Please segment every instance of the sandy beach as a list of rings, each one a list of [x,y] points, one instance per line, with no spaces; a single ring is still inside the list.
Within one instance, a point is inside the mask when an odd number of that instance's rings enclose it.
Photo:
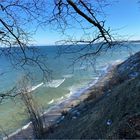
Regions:
[[[117,64],[116,64],[108,67],[106,72],[100,76],[98,80],[96,81],[92,81],[94,82],[90,84],[90,86],[83,89],[77,93],[73,94],[69,97],[56,104],[51,107],[45,112],[44,112],[43,116],[45,119],[46,128],[47,127],[54,126],[58,126],[65,118],[65,117],[62,112],[67,112],[67,113],[75,111],[76,113],[77,107],[83,108],[82,107],[83,102],[84,104],[84,100],[88,99],[89,96],[93,94],[94,97],[95,95],[95,99],[96,99],[102,96],[102,91],[100,95],[97,95],[96,92],[98,90],[102,90],[102,88],[106,86],[111,78],[112,78],[114,70]],[[32,127],[32,123],[30,121],[28,124],[19,129],[15,132],[3,138],[4,139],[8,139],[12,140],[17,139],[25,139],[29,138],[33,139],[34,137],[34,135]]]

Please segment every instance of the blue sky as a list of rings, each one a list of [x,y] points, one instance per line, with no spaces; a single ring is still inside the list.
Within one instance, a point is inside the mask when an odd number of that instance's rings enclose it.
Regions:
[[[120,35],[131,40],[140,40],[140,4],[138,4],[138,0],[118,0],[114,2],[108,7],[107,6],[105,10],[106,16],[106,27],[111,27],[112,30],[114,30],[114,34],[116,32]],[[48,45],[55,44],[55,42],[59,40],[65,38],[61,34],[56,31],[51,29],[48,27],[45,29],[39,29],[34,37],[36,41],[36,44],[43,45]],[[80,31],[76,31],[68,31],[69,34],[73,34],[73,32],[77,32],[77,36],[81,34]]]

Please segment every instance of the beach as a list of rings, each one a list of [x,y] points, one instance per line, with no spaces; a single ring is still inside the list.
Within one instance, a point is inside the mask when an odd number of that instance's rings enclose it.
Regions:
[[[108,66],[105,71],[101,74],[99,78],[91,82],[88,87],[82,88],[69,96],[60,100],[60,101],[50,107],[47,111],[43,112],[40,116],[45,120],[45,138],[51,139],[58,138],[62,139],[67,138],[79,138],[77,139],[84,138],[118,138],[125,137],[126,129],[132,131],[127,128],[125,123],[128,123],[129,119],[134,118],[139,120],[138,111],[139,113],[139,74],[140,76],[139,68],[140,64],[139,63],[140,54],[139,52],[133,55],[124,62],[120,63],[120,61]],[[12,140],[17,139],[35,139],[33,128],[31,121],[29,123],[16,131],[5,137],[2,139],[8,139]],[[139,136],[139,129],[134,136]],[[130,138],[133,132],[130,132]],[[135,111],[137,113],[132,113]],[[135,91],[134,93],[131,91]],[[126,128],[122,128],[125,126]]]
[[[74,65],[71,65],[74,59],[75,55],[73,54],[68,55],[64,55],[61,57],[54,58],[56,57],[58,46],[39,46],[40,51],[43,52],[48,53],[48,58],[45,58],[45,62],[48,67],[52,70],[52,77],[50,81],[42,80],[42,76],[37,68],[28,67],[33,71],[33,79],[30,80],[27,88],[30,91],[32,91],[34,98],[39,105],[43,108],[43,112],[48,111],[46,110],[58,103],[62,102],[63,100],[67,100],[64,102],[68,102],[67,98],[71,97],[72,98],[78,98],[82,91],[83,93],[88,88],[96,83],[102,75],[102,74],[106,73],[108,66],[113,64],[117,62],[121,62],[125,60],[129,57],[129,53],[126,47],[118,48],[117,46],[111,49],[106,52],[102,52],[102,54],[96,57],[96,63],[92,65],[88,62],[82,62],[82,66],[80,61]],[[0,133],[0,139],[4,136],[3,130],[6,134],[10,134],[28,123],[30,120],[27,113],[26,113],[24,104],[20,97],[15,98],[16,104],[12,99],[5,100],[1,103],[0,108],[0,120],[1,128],[3,129]],[[1,76],[2,80],[0,82],[0,87],[1,93],[9,90],[14,86],[21,80],[24,73],[23,71],[17,70],[12,69],[6,59],[0,60],[1,68],[0,72],[7,71],[11,71]],[[132,44],[131,48],[133,53],[137,52],[140,48],[138,43],[136,46]]]
[[[46,119],[45,120],[46,127],[54,126],[58,126],[65,118],[65,117],[63,114],[63,112],[65,112],[69,113],[74,111],[75,113],[77,109],[77,107],[80,108],[82,108],[83,105],[85,100],[86,100],[91,96],[95,96],[95,98],[96,100],[102,96],[103,92],[102,93],[103,88],[108,85],[109,80],[112,78],[113,74],[113,72],[117,64],[113,65],[111,65],[107,68],[106,72],[99,77],[98,80],[92,82],[89,87],[87,87],[78,92],[73,94],[67,98],[65,99],[63,99],[58,103],[49,108],[46,112],[44,112],[42,116]],[[29,138],[33,139],[34,137],[32,126],[32,124],[30,121],[28,124],[24,126],[20,129],[19,129],[15,132],[5,137],[4,138],[4,139],[8,139],[12,140],[17,139],[25,139]],[[100,92],[100,94],[96,94]],[[75,117],[74,115],[73,117]]]
[[[127,59],[127,60],[116,66],[112,72],[103,78],[105,80],[100,80],[99,85],[95,86],[94,89],[88,97],[78,106],[71,112],[67,114],[65,118],[59,126],[54,128],[53,130],[46,134],[46,139],[139,139],[140,137],[140,93],[140,52],[138,52]]]
[[[92,66],[85,62],[82,66],[78,64],[75,64],[73,74],[72,71],[72,67],[68,68],[67,66],[71,64],[67,55],[63,57],[58,58],[54,59],[56,48],[51,47],[43,47],[43,46],[39,48],[45,52],[49,51],[50,56],[48,62],[53,69],[58,71],[54,71],[52,80],[48,82],[45,82],[40,79],[40,73],[38,73],[37,69],[34,69],[34,73],[33,73],[36,78],[32,80],[32,81],[28,88],[32,93],[37,103],[43,108],[40,114],[48,114],[48,117],[46,117],[45,121],[50,123],[58,122],[66,118],[61,116],[63,112],[71,110],[75,106],[82,104],[85,99],[90,98],[89,94],[94,92],[93,98],[102,96],[103,92],[98,92],[98,94],[95,94],[96,90],[95,91],[97,84],[100,90],[103,83],[100,81],[104,81],[108,78],[102,78],[104,77],[108,77],[107,74],[112,66],[118,64],[122,62],[128,58],[129,54],[125,48],[119,48],[121,49],[114,48],[103,55],[96,58],[96,65]],[[0,139],[8,135],[10,136],[14,135],[11,133],[16,132],[13,134],[21,134],[21,127],[23,132],[28,130],[31,126],[30,119],[25,111],[25,107],[20,98],[16,98],[16,104],[11,100],[6,100],[1,104],[0,111],[1,111],[0,116],[0,124],[3,129],[0,134]],[[19,71],[14,71],[16,72],[11,71],[8,75],[3,75],[5,80],[1,85],[1,86],[5,87],[5,90],[10,87],[9,84],[14,84],[23,74]],[[137,49],[133,52],[137,52],[140,49],[138,44]],[[28,133],[32,136],[33,132],[30,132],[32,129]],[[136,48],[132,45],[132,49]],[[57,64],[61,62],[61,65],[57,65]],[[72,54],[70,57],[74,57]],[[11,78],[13,80],[7,80]],[[110,56],[111,50],[112,54]]]

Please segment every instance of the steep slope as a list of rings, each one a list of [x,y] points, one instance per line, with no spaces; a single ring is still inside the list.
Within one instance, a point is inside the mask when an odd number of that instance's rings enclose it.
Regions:
[[[79,112],[77,116],[72,114],[73,113],[68,113],[65,118],[63,122],[56,127],[48,134],[47,133],[47,138],[56,138],[60,139],[61,138],[65,139],[72,138],[80,138],[78,139],[90,138],[140,138],[140,52],[131,57],[121,64],[117,66],[114,72],[113,76],[110,80],[102,89],[92,93],[90,97],[82,103],[75,109]],[[99,92],[103,92],[100,98],[95,99],[94,93],[95,94],[101,93]]]

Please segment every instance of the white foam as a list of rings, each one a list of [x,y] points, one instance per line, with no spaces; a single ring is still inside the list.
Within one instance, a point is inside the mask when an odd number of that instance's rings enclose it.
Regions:
[[[76,97],[78,97],[91,87],[93,86],[98,82],[99,78],[100,77],[94,77],[94,80],[88,83],[83,83],[78,85],[74,85],[68,88],[70,92],[64,96],[67,98]]]
[[[98,82],[99,78],[100,77],[95,77],[95,79],[87,85],[89,85],[89,87],[90,87],[94,85]]]
[[[110,64],[106,64],[108,65],[102,66],[103,67],[99,70],[101,70],[101,76],[102,74],[102,73],[106,73],[107,72],[109,67],[110,67]]]
[[[69,97],[80,89],[80,87],[82,87],[80,84],[78,85],[74,85],[68,88],[70,92],[67,96],[68,97]]]
[[[73,77],[73,74],[67,74],[62,76],[65,78],[69,78]]]
[[[48,102],[48,104],[52,104],[54,101],[54,99],[52,99],[52,100]]]
[[[62,97],[56,99],[56,102],[61,102],[64,98],[64,96],[60,96]]]
[[[109,70],[113,65],[114,64],[108,64],[104,66],[102,66],[102,68],[100,70],[99,76],[97,77],[102,77],[106,74],[107,74]]]
[[[47,87],[56,88],[60,86],[65,80],[65,78],[63,79],[52,80],[51,82],[48,82],[43,86]]]
[[[7,140],[11,137],[17,134],[23,130],[27,129],[31,123],[30,121],[29,123],[21,128],[18,129],[14,132],[8,135],[8,137],[3,137],[3,140]]]
[[[100,77],[94,77],[94,80],[91,82],[87,84],[83,84],[85,83],[77,85],[72,85],[74,86],[69,87],[70,93],[64,96],[68,98],[74,97],[78,97],[88,89],[92,86],[96,84],[98,82],[99,78]],[[65,80],[66,79],[57,79],[59,80],[54,80],[48,84],[44,85],[46,86],[51,87],[57,87],[61,85]],[[21,130],[26,129],[28,128],[31,122],[29,123],[21,128],[22,129],[19,129],[15,132],[9,135],[9,137],[10,137],[16,134],[21,131]],[[64,99],[65,103],[68,101],[67,99],[62,96],[63,97],[61,97],[55,100],[57,101],[63,101],[64,98],[65,100]],[[41,115],[48,113],[46,112],[48,112],[52,109],[57,107],[59,108],[58,104],[56,104],[56,105],[51,108],[50,108]],[[34,90],[39,87],[43,85],[43,83],[41,83],[36,86],[32,87],[32,90]],[[105,72],[106,71],[108,70],[110,66],[109,65],[103,68]],[[54,101],[54,99],[52,99],[52,100],[48,102],[48,104],[52,104]],[[85,85],[85,87],[86,88],[82,88],[80,87],[84,87],[83,85]],[[61,102],[57,102],[59,103]],[[5,139],[7,139],[6,137]]]
[[[43,82],[35,86],[32,86],[29,90],[28,88],[28,92],[34,91],[35,90],[44,84],[43,83]]]
[[[63,96],[58,99],[61,100],[65,98]]]
[[[118,64],[123,62],[123,60],[119,59],[118,59],[114,62]]]
[[[79,97],[83,91],[83,89],[84,89],[82,85],[81,86],[79,85],[77,86],[73,86],[69,87],[69,92],[70,90],[69,94],[66,95],[67,98],[74,96],[75,96]]]
[[[27,129],[31,123],[30,121],[28,124],[22,127],[22,130]]]

